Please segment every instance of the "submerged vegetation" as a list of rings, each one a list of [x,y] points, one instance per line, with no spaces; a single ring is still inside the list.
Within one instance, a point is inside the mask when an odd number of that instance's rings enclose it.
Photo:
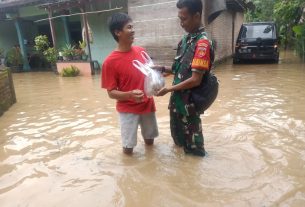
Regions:
[[[74,77],[79,75],[80,71],[76,66],[71,65],[71,67],[64,68],[62,71],[61,75],[64,77]]]

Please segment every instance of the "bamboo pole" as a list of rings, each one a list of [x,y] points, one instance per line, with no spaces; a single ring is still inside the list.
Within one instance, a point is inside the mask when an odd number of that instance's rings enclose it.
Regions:
[[[85,7],[84,5],[81,9],[82,13],[83,12],[82,16],[83,24],[85,28],[85,36],[87,45],[89,60],[91,63],[92,59],[91,52],[90,43],[89,32],[88,25],[88,21],[87,16],[85,12]]]
[[[48,9],[48,17],[50,18],[48,18],[50,26],[51,33],[53,45],[54,48],[56,48],[56,38],[54,26],[52,19],[52,11],[49,7]]]

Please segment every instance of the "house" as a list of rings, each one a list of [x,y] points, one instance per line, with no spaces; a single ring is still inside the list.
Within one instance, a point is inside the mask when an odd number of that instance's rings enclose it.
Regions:
[[[135,44],[145,47],[154,60],[161,64],[170,64],[175,54],[175,49],[184,32],[179,25],[179,20],[177,17],[176,0],[0,0],[0,48],[8,50],[15,45],[19,45],[23,56],[23,70],[31,70],[31,57],[35,54],[34,45],[34,39],[37,35],[42,34],[47,35],[53,46],[60,50],[63,47],[68,43],[72,44],[76,44],[84,38],[91,43],[87,45],[87,54],[88,52],[91,60],[96,60],[101,64],[104,59],[115,46],[115,42],[108,31],[107,24],[107,19],[113,12],[127,12],[133,18],[136,32],[136,37]],[[234,45],[238,30],[243,21],[243,13],[247,9],[244,0],[204,0],[203,22],[210,37],[217,43],[216,59],[222,59],[231,56],[234,50]],[[92,36],[88,39],[91,32]]]

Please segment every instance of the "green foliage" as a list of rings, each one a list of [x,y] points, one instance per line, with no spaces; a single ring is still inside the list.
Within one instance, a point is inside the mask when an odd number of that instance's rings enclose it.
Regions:
[[[269,21],[273,21],[274,19],[272,18],[273,14],[273,11],[275,0],[252,0],[251,2],[254,4],[255,8],[256,9],[252,11],[250,10],[249,9],[245,16],[247,22],[254,22]]]
[[[298,25],[293,27],[293,30],[296,35],[295,42],[295,48],[300,57],[302,57],[304,61],[305,59],[305,23]]]
[[[276,21],[279,26],[279,33],[283,44],[284,42],[285,44],[285,48],[289,45],[293,45],[294,41],[294,35],[292,29],[294,26],[298,24],[302,15],[304,6],[304,0],[277,0],[277,1],[274,7],[274,14]]]
[[[297,51],[301,51],[300,47],[302,44],[302,38],[292,31],[294,27],[300,24],[300,20],[302,16],[305,5],[305,0],[254,0],[250,1],[255,5],[255,11],[248,11],[245,16],[247,21],[251,22],[256,21],[274,21],[276,22],[280,39],[285,48],[292,46],[296,47]],[[300,29],[296,29],[297,31]],[[297,35],[297,37],[294,36]]]
[[[0,48],[0,58],[4,57],[4,49]]]
[[[86,46],[86,42],[84,41],[79,41],[79,47],[83,50],[85,50]]]
[[[43,54],[48,62],[52,64],[55,64],[57,60],[58,55],[56,54],[58,54],[57,50],[53,47],[50,47],[44,51]]]
[[[80,72],[78,68],[75,66],[71,65],[71,67],[64,68],[62,71],[62,76],[65,77],[73,77],[78,76]]]
[[[62,55],[65,57],[71,57],[75,55],[75,46],[73,46],[70,44],[66,44],[65,47],[61,48],[63,49]]]
[[[7,65],[10,67],[11,66],[19,66],[23,64],[22,53],[21,55],[20,48],[18,47],[12,47],[7,53],[6,57],[7,61]]]
[[[78,56],[82,56],[84,53],[85,52],[81,49],[74,49],[74,55]]]
[[[298,37],[304,37],[305,39],[305,24],[301,24],[303,25],[298,25],[293,27],[293,31],[295,32],[297,38]]]
[[[86,59],[84,58],[86,55],[85,51],[86,47],[87,46],[85,41],[79,41],[79,48],[81,49],[78,49],[75,51],[77,55],[83,56],[82,57],[82,59]]]
[[[48,38],[46,35],[38,35],[40,36],[36,36],[34,42],[35,40],[35,46],[34,46],[36,50],[40,53],[40,56],[44,55],[43,56],[42,58],[44,59],[52,65],[56,63],[58,55],[57,55],[58,53],[56,49],[52,47],[49,47],[50,45]]]
[[[43,53],[48,48],[50,44],[47,36],[45,35],[38,35],[40,36],[36,36],[34,42],[35,40],[35,46],[34,46],[37,51],[41,53]]]
[[[277,22],[278,23],[282,25],[286,25],[286,24],[290,25],[297,24],[299,21],[302,15],[304,4],[304,0],[277,0],[277,1],[274,6],[274,15]],[[303,6],[302,4],[303,1]]]

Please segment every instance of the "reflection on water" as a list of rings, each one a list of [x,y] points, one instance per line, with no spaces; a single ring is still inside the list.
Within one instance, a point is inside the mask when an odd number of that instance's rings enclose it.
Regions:
[[[28,206],[71,206],[75,207],[114,206],[178,206],[304,206],[305,200],[305,139],[305,108],[305,66],[290,53],[282,54],[281,64],[249,64],[232,66],[230,62],[217,67],[216,73],[221,82],[219,96],[214,104],[203,116],[203,126],[208,156],[204,159],[185,155],[182,150],[174,146],[170,137],[168,112],[167,108],[168,96],[156,98],[158,123],[160,134],[154,147],[145,147],[141,138],[132,157],[125,156],[121,153],[120,132],[113,100],[109,99],[105,91],[100,89],[99,77],[89,78],[84,77],[70,78],[62,78],[50,73],[26,73],[14,74],[15,88],[18,102],[0,118],[0,204],[5,207]],[[170,76],[166,83],[172,82]]]

